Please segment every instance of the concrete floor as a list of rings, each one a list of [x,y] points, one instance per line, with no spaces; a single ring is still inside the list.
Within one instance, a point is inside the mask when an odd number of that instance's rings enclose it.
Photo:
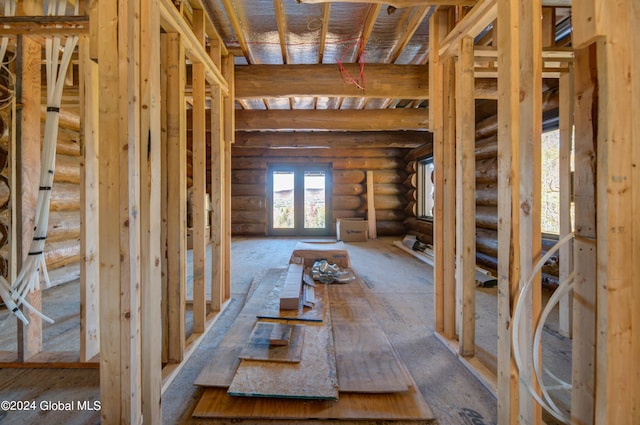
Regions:
[[[462,365],[434,335],[434,312],[433,271],[431,267],[392,245],[394,238],[380,238],[366,242],[347,244],[353,268],[364,283],[364,290],[380,324],[412,374],[427,402],[441,425],[488,425],[496,423],[496,399]],[[192,419],[191,414],[203,390],[192,384],[203,367],[209,363],[209,352],[218,345],[243,305],[251,281],[270,269],[286,267],[297,238],[234,238],[232,245],[232,297],[227,308],[216,320],[214,325],[163,395],[162,406],[164,424],[240,423],[236,420],[211,422]],[[26,397],[31,400],[58,400],[76,398],[99,400],[99,375],[97,370],[22,370],[0,369],[0,400]],[[45,331],[45,350],[79,350],[79,284],[75,282],[48,290],[45,294],[44,308],[58,319],[57,326]],[[489,359],[496,354],[496,313],[495,288],[477,290],[477,343]],[[60,423],[91,424],[100,422],[98,412],[79,412],[63,418],[59,412],[33,413],[0,412],[0,424]],[[550,359],[544,363],[554,365],[554,372],[566,379],[570,374],[570,341],[557,335],[552,317],[543,342],[550,347]],[[6,311],[0,310],[0,345],[2,350],[11,349],[6,345],[14,341],[15,319],[5,317]],[[75,391],[64,391],[65,385]],[[241,421],[245,424],[257,423],[252,421]]]

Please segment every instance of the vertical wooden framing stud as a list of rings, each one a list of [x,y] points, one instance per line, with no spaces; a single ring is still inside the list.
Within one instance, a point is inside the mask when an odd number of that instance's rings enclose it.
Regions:
[[[520,175],[518,171],[519,146],[517,142],[519,137],[519,70],[518,21],[519,11],[517,3],[507,0],[498,0],[497,30],[498,70],[498,197],[498,258],[498,349],[497,354],[498,424],[516,424],[518,416],[518,372],[512,354],[511,331],[511,315],[518,288],[520,263],[519,238],[519,215],[517,211],[517,205]]]
[[[444,232],[442,242],[443,247],[442,258],[444,271],[443,275],[444,283],[444,336],[450,340],[454,340],[458,332],[460,321],[457,314],[457,298],[455,268],[456,208],[456,169],[455,165],[456,125],[455,111],[456,107],[455,94],[456,85],[455,80],[455,58],[447,57],[442,61],[444,94],[443,99],[443,161],[441,165],[443,169],[443,179],[441,183],[443,193],[441,199],[443,211],[442,224]]]
[[[461,322],[459,338],[459,353],[464,356],[473,356],[475,349],[475,266],[476,261],[475,236],[476,227],[475,172],[475,99],[467,94],[474,92],[474,55],[473,38],[464,36],[461,41],[456,76],[456,125],[456,190],[457,194],[456,217],[456,281],[461,292],[460,300]]]
[[[439,9],[430,17],[429,28],[429,90],[430,94],[429,109],[429,119],[433,136],[433,157],[435,168],[435,199],[442,199],[443,193],[443,158],[444,138],[442,130],[443,113],[441,100],[444,92],[439,53],[441,39],[446,35],[446,13]],[[443,211],[441,202],[436,202],[434,214],[433,235],[435,260],[434,271],[435,315],[435,330],[439,333],[444,333],[445,322],[444,313],[444,263],[441,259],[443,254],[443,246],[441,242],[444,238],[444,229],[442,225]]]
[[[185,86],[185,53],[178,33],[169,33],[163,36],[166,54],[165,60],[166,86],[164,90],[166,106],[166,172],[167,176],[166,201],[167,217],[166,222],[167,298],[166,302],[168,357],[168,362],[180,362],[184,356],[186,333],[185,316],[186,296],[185,292],[186,284],[186,119],[184,90]]]
[[[205,204],[206,190],[206,115],[205,111],[206,103],[206,84],[204,63],[193,63],[192,68],[193,108],[192,138],[193,176],[192,218],[193,262],[193,331],[199,333],[204,331],[206,323],[206,247],[208,238],[205,234],[206,228],[206,208]],[[204,43],[204,12],[200,9],[194,9],[194,31],[200,42]]]
[[[41,137],[40,123],[41,83],[41,45],[35,40],[27,36],[18,36],[18,77],[16,94],[18,106],[17,111],[17,144],[16,148],[17,172],[17,230],[18,238],[16,270],[20,269],[29,252],[34,232],[37,199],[39,190]],[[42,319],[23,307],[23,313],[29,322],[27,326],[18,320],[18,360],[23,362],[28,360],[42,351]],[[25,300],[35,308],[42,311],[41,290],[26,294]]]
[[[570,71],[561,75],[559,81],[559,164],[560,236],[564,236],[572,231],[571,205],[572,201],[571,184],[571,162],[573,119],[573,65],[570,65]],[[559,321],[558,328],[560,333],[568,338],[572,336],[572,312],[573,296],[570,292],[559,301]],[[559,255],[560,264],[559,269],[559,282],[565,281],[573,269],[573,243],[568,243],[560,248]]]
[[[636,0],[624,0],[616,3],[616,7],[608,7],[608,2],[598,1],[596,9],[606,29],[606,34],[597,40],[598,109],[597,180],[597,281],[596,420],[596,424],[640,424],[640,366],[637,361],[640,354],[640,287],[637,274],[640,270],[636,256],[640,241],[640,228],[635,207],[639,206],[640,179],[639,164],[640,156],[640,126],[634,114],[640,107],[639,88],[640,54],[632,42],[640,21],[640,11]]]
[[[532,274],[533,266],[541,256],[541,145],[542,123],[542,49],[541,1],[537,0],[520,1],[519,32],[518,36],[519,46],[520,95],[519,112],[519,169],[520,177],[518,205],[513,208],[518,208],[520,217],[519,227],[520,241],[520,288]],[[530,294],[525,294],[525,314],[521,319],[520,340],[525,342],[524,348],[530,343],[535,325],[534,320],[541,312],[541,285],[540,272],[532,281]],[[540,424],[542,420],[540,406],[536,404],[521,380],[519,395],[519,415],[522,424]],[[523,369],[519,374],[527,380],[532,380],[531,356],[523,349]]]
[[[234,64],[233,55],[230,54],[223,57],[222,66],[223,75],[228,83],[229,94],[224,101],[224,131],[225,147],[224,170],[224,199],[223,203],[224,209],[224,251],[225,255],[224,264],[224,273],[223,300],[229,299],[231,295],[231,259],[230,255],[231,249],[231,146],[235,140],[235,110],[234,105],[235,101],[234,80]]]
[[[99,175],[99,199],[100,221],[99,230],[100,284],[100,331],[101,341],[100,364],[101,418],[103,424],[138,423],[142,421],[141,391],[140,280],[140,181],[140,68],[140,2],[132,1],[98,3],[98,62],[100,94],[99,111],[99,139],[110,143],[100,143],[99,154],[101,165]]]
[[[157,59],[160,55],[160,18],[157,0],[149,0],[141,3],[141,43],[140,76],[141,88],[140,119],[142,150],[140,169],[141,203],[140,213],[141,229],[141,276],[142,298],[141,304],[142,350],[142,398],[143,418],[145,424],[156,424],[162,422],[160,404],[161,400],[162,370],[161,355],[162,347],[161,304],[162,287],[161,270],[161,193],[160,86],[160,64]]]
[[[225,207],[224,196],[225,139],[223,133],[224,116],[223,111],[223,96],[219,86],[212,86],[211,109],[211,193],[212,207],[211,230],[212,259],[211,266],[211,311],[220,311],[223,303],[224,271],[224,261],[225,257],[224,248],[224,215],[223,211]]]
[[[575,78],[575,160],[574,190],[575,208],[575,276],[573,305],[572,382],[571,417],[573,424],[594,425],[595,399],[596,308],[596,267],[597,263],[596,250],[597,239],[596,226],[596,174],[597,140],[594,131],[593,117],[597,116],[597,85],[596,54],[595,46],[575,50],[574,68]]]
[[[366,171],[367,197],[367,210],[368,228],[369,238],[376,239],[377,237],[376,214],[375,207],[374,182],[373,177],[373,171]]]
[[[98,250],[99,240],[95,230],[99,225],[99,195],[98,191],[99,177],[99,166],[98,153],[99,145],[98,132],[98,65],[90,57],[90,39],[86,36],[82,36],[79,41],[80,74],[80,104],[83,115],[81,122],[81,146],[83,159],[81,169],[80,205],[81,209],[81,266],[80,289],[81,300],[80,335],[80,361],[87,362],[98,354],[100,349],[99,306],[99,273]]]

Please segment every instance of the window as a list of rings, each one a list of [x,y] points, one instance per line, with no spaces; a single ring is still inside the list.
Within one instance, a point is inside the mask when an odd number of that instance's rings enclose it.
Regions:
[[[559,235],[559,221],[560,217],[559,210],[560,203],[559,192],[559,130],[548,131],[542,134],[542,166],[541,175],[542,179],[541,190],[541,231],[546,234]]]
[[[428,157],[419,161],[418,160],[417,179],[417,214],[418,218],[429,219],[433,220],[434,212],[435,188],[434,181],[435,181],[433,157]]]

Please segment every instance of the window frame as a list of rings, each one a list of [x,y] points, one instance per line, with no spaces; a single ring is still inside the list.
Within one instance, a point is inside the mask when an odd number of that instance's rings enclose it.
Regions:
[[[427,179],[426,170],[429,169],[432,176],[435,169],[434,158],[432,154],[419,159],[416,162],[416,175],[417,179],[416,184],[416,219],[433,222],[434,220],[435,196],[435,180],[432,178],[430,183],[427,184]],[[427,192],[430,187],[431,197],[432,195],[431,208],[432,214],[427,214],[428,207],[427,200],[428,196]]]

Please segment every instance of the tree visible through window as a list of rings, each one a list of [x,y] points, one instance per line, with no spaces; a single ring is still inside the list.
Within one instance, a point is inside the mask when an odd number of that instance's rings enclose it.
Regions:
[[[420,218],[433,219],[434,215],[435,186],[434,183],[435,179],[433,157],[428,157],[418,162],[417,177],[417,216]]]

